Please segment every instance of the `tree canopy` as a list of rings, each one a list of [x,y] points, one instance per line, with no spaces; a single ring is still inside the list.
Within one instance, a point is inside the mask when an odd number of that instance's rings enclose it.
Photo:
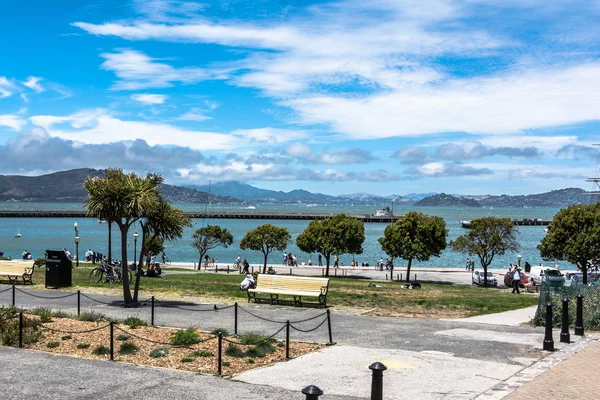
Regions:
[[[262,252],[264,257],[263,273],[266,273],[267,260],[270,253],[275,250],[284,251],[291,239],[289,232],[286,228],[279,227],[269,224],[264,224],[250,231],[245,235],[240,244],[240,248],[243,250],[249,249]]]
[[[432,257],[439,257],[441,253],[447,246],[446,239],[448,233],[445,222],[442,217],[430,216],[417,212],[410,212],[401,217],[393,224],[386,227],[384,233],[384,237],[378,239],[383,251],[392,258],[401,258],[408,261],[406,280],[409,281],[410,277],[410,271],[413,259],[420,261],[427,261]]]
[[[341,214],[333,217],[312,221],[302,233],[297,237],[296,242],[297,246],[304,252],[317,252],[322,254],[326,261],[326,276],[329,276],[330,259],[332,254],[342,255],[347,253],[356,254],[362,254],[363,250],[362,245],[365,239],[364,224],[355,218]]]
[[[489,216],[472,220],[470,224],[470,230],[464,235],[460,236],[455,240],[450,242],[451,248],[455,251],[469,254],[470,255],[477,255],[484,271],[484,285],[487,286],[487,269],[496,255],[502,255],[509,251],[516,251],[520,248],[516,238],[519,231],[510,218],[499,218]]]
[[[210,225],[198,229],[192,234],[193,241],[192,246],[199,251],[199,257],[198,268],[199,270],[205,254],[210,250],[220,246],[222,246],[226,248],[233,243],[233,236],[226,228],[222,228],[218,225]]]
[[[554,217],[548,228],[548,232],[538,246],[542,257],[546,260],[563,260],[575,264],[583,273],[583,283],[587,284],[587,269],[600,263],[600,203],[586,205],[573,205],[565,209],[560,210]]]

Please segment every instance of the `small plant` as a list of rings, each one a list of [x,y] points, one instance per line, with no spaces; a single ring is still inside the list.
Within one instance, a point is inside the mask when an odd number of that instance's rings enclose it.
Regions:
[[[129,340],[131,336],[127,334],[120,334],[116,336],[116,340],[121,341],[125,341]]]
[[[193,357],[210,357],[214,354],[207,350],[197,350],[196,352],[195,350],[192,354]]]
[[[160,358],[166,356],[169,352],[167,348],[160,348],[150,351],[149,356],[153,358]]]
[[[123,324],[128,326],[133,329],[134,329],[141,326],[147,326],[147,322],[140,319],[140,318],[133,316],[131,316],[126,318],[123,322]]]
[[[136,354],[139,349],[139,347],[133,343],[129,342],[122,343],[119,349],[119,353],[123,355],[132,355]]]
[[[255,360],[253,359],[248,359],[247,362],[247,364],[255,364]]]
[[[76,345],[76,348],[79,349],[86,349],[90,347],[90,344],[86,343],[80,343]]]
[[[262,335],[254,333],[249,333],[241,335],[238,338],[239,342],[244,345],[255,345],[265,340],[265,337]]]
[[[266,353],[264,352],[260,349],[256,347],[254,347],[246,351],[245,355],[248,357],[262,358],[266,356]]]
[[[39,317],[42,323],[52,322],[52,313],[51,309],[47,307],[41,306],[42,307],[37,307],[28,312],[31,314]]]
[[[199,331],[192,328],[180,330],[172,334],[172,335],[170,340],[172,344],[177,345],[188,346],[194,344],[200,343],[202,340],[199,335]]]
[[[98,322],[105,321],[108,319],[107,318],[104,314],[93,311],[89,311],[91,312],[85,312],[81,313],[78,319],[81,321],[85,321]]]
[[[46,347],[49,348],[55,348],[60,346],[60,342],[50,342],[46,344]]]
[[[231,365],[230,362],[222,362],[222,366],[227,367],[229,367]]]
[[[21,310],[13,306],[8,307],[0,307],[0,345],[13,346],[19,343],[19,326],[18,319],[14,318]],[[29,344],[35,342],[40,338],[41,334],[38,330],[42,323],[40,319],[34,319],[24,318],[23,323],[22,339],[24,344]]]
[[[245,355],[244,351],[238,346],[231,344],[230,344],[225,351],[225,355],[232,357],[244,357]]]
[[[253,347],[260,353],[269,354],[275,352],[275,348],[270,342],[266,340]]]
[[[210,332],[211,334],[217,336],[220,332],[223,336],[224,337],[229,337],[230,335],[229,331],[227,329],[223,329],[219,328],[220,329],[216,329]]]
[[[106,346],[102,345],[98,345],[92,352],[92,354],[97,355],[106,355],[110,353],[110,349]]]
[[[68,334],[69,335],[65,335],[61,337],[61,340],[68,340],[72,339],[72,335]]]
[[[59,318],[70,318],[74,315],[61,310],[57,310],[59,311],[54,311],[51,313],[52,317]]]
[[[180,360],[181,363],[189,363],[194,361],[194,358],[186,357],[185,357]]]
[[[283,342],[277,342],[277,347],[282,348],[285,346]]]

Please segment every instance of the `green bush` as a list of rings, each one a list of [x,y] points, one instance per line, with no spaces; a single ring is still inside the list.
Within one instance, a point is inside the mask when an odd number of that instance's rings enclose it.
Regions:
[[[41,306],[33,309],[29,311],[29,314],[39,316],[42,323],[52,322],[52,311],[49,307]]]
[[[125,341],[129,340],[131,336],[127,334],[120,334],[116,336],[116,340],[121,341]]]
[[[274,352],[276,350],[274,346],[268,341],[263,341],[255,346],[254,349],[265,354],[269,354]]]
[[[181,363],[189,363],[194,361],[194,358],[186,357],[185,357],[180,360]]]
[[[19,325],[17,315],[21,310],[20,310],[13,306],[5,308],[0,306],[0,344],[7,346],[14,346],[18,344],[19,340]],[[41,334],[38,330],[42,323],[39,319],[35,319],[23,318],[23,343],[26,344],[33,343],[39,340]]]
[[[74,314],[68,313],[64,311],[60,310],[56,311],[53,311],[51,315],[56,318],[73,318],[74,316]]]
[[[109,319],[104,314],[93,311],[89,311],[91,312],[82,312],[79,317],[78,319],[81,321],[85,321],[98,322],[106,321]]]
[[[238,338],[239,342],[244,345],[255,345],[265,340],[265,336],[259,334],[253,333],[249,333],[241,335]]]
[[[199,343],[203,340],[199,337],[199,331],[192,328],[187,329],[179,330],[172,335],[170,340],[172,344],[177,345],[187,346]]]
[[[222,366],[227,367],[229,367],[231,365],[230,362],[222,362]]]
[[[139,318],[134,316],[131,316],[126,318],[123,322],[123,324],[128,326],[133,329],[134,329],[141,326],[147,326],[147,323]]]
[[[60,346],[60,342],[50,342],[46,344],[46,347],[49,348],[55,348]]]
[[[210,357],[214,354],[207,350],[197,350],[196,352],[195,350],[192,354],[193,357]]]
[[[160,358],[166,356],[169,352],[167,348],[160,348],[150,351],[149,356],[153,358]]]
[[[139,347],[133,343],[129,342],[122,343],[119,349],[119,353],[123,355],[132,355],[136,354],[139,349]]]
[[[90,347],[90,344],[84,343],[80,343],[76,345],[77,349],[86,349]]]
[[[253,359],[248,359],[247,362],[247,364],[255,364],[255,360]]]
[[[229,331],[227,329],[223,329],[219,328],[220,329],[216,329],[210,332],[213,335],[217,336],[219,333],[219,332],[221,333],[223,337],[229,337],[230,335]]]
[[[256,347],[254,347],[250,349],[244,354],[248,357],[262,358],[266,356],[266,353],[260,349]]]
[[[92,352],[92,354],[97,355],[106,355],[110,353],[110,348],[107,347],[103,345],[98,345]]]
[[[283,342],[279,342],[278,340],[277,344],[278,345],[276,346],[281,348],[285,346]]]
[[[66,335],[63,335],[61,338],[61,340],[67,340],[72,339],[72,335],[70,334]]]
[[[244,357],[245,355],[244,351],[238,346],[231,344],[229,344],[229,345],[225,351],[225,355],[232,357]]]

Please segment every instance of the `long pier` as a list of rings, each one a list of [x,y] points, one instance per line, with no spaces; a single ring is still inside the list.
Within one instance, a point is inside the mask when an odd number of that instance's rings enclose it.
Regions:
[[[330,213],[315,214],[295,213],[280,213],[234,212],[185,212],[190,217],[196,219],[204,218],[217,219],[249,219],[282,220],[320,220],[337,215]],[[85,211],[41,211],[25,211],[7,210],[5,211],[0,211],[0,218],[75,218],[79,219],[84,218],[94,218],[87,215]],[[389,216],[376,216],[365,214],[347,214],[364,222],[391,223],[396,218]]]
[[[514,225],[519,226],[547,226],[552,222],[551,220],[533,219],[513,219],[512,221]],[[470,219],[465,221],[460,221],[462,227],[468,229],[471,227],[471,223]]]

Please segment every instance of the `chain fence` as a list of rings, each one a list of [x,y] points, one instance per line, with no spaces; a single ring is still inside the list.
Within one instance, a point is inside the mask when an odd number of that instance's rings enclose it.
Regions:
[[[561,286],[550,284],[543,282],[540,290],[540,294],[538,306],[534,319],[534,323],[539,326],[544,325],[546,316],[546,304],[550,301],[553,305],[552,319],[554,327],[561,327],[562,317],[562,301],[565,297],[569,300],[568,304],[569,312],[569,326],[574,323],[576,316],[576,297],[580,295],[583,296],[583,325],[587,329],[592,329],[596,330],[600,329],[600,287],[581,284],[573,284],[570,286]]]

